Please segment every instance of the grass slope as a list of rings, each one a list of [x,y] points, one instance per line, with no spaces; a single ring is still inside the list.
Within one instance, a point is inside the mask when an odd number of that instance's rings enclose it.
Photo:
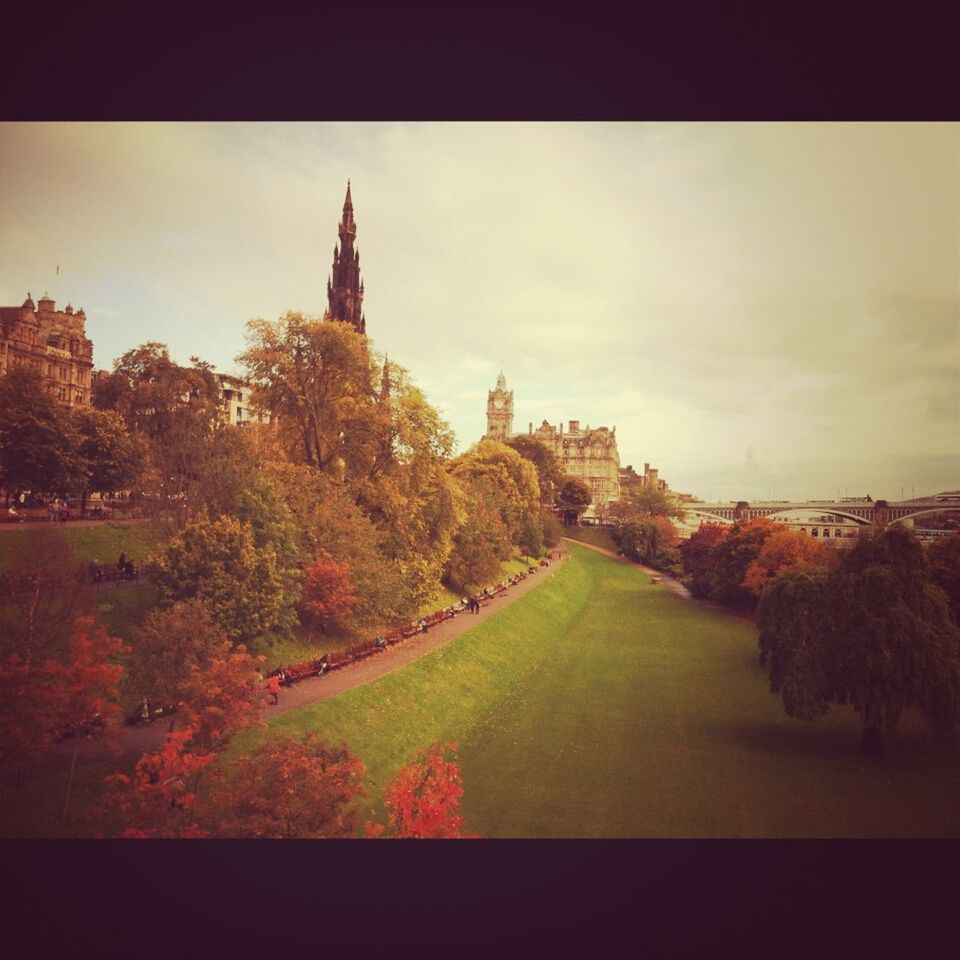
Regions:
[[[618,547],[613,537],[611,529],[607,527],[592,527],[570,526],[563,528],[563,536],[579,541],[616,552]]]
[[[268,730],[245,738],[318,729],[333,741],[345,741],[367,764],[371,801],[378,800],[386,783],[419,748],[437,739],[458,741],[464,787],[463,810],[469,830],[488,837],[960,836],[960,777],[955,761],[934,750],[918,724],[905,723],[883,762],[866,761],[856,750],[860,723],[851,711],[834,708],[823,720],[809,724],[786,717],[757,664],[755,631],[750,624],[676,598],[628,566],[572,544],[570,561],[550,580],[448,646],[379,681],[272,721]]]
[[[107,524],[92,526],[72,526],[68,524],[58,525],[54,528],[63,533],[79,565],[85,566],[96,559],[102,564],[114,563],[121,552],[138,564],[148,558],[169,534],[165,529],[147,523],[127,524]],[[22,552],[30,549],[31,538],[37,532],[33,527],[0,530],[0,574],[6,572],[13,566],[15,557]]]

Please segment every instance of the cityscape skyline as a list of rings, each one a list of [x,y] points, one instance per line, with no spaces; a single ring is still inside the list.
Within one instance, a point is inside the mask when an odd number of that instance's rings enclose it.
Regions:
[[[434,124],[56,124],[0,124],[5,172],[0,191],[1,302],[19,305],[28,291],[85,308],[98,369],[148,339],[166,342],[179,363],[196,354],[226,373],[241,373],[233,359],[243,348],[243,322],[257,316],[275,320],[288,310],[321,315],[347,178],[352,184],[369,335],[375,348],[405,366],[456,432],[461,451],[483,436],[486,396],[501,369],[516,396],[516,431],[547,420],[616,427],[622,465],[654,464],[673,489],[711,499],[815,499],[852,494],[894,499],[960,487],[960,329],[957,124]]]

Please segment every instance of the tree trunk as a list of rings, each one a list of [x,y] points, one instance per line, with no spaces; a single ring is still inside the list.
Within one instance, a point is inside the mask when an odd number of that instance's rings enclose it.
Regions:
[[[867,755],[878,757],[882,756],[884,751],[883,740],[883,721],[882,706],[878,701],[877,697],[872,691],[863,713],[863,727],[860,750]]]

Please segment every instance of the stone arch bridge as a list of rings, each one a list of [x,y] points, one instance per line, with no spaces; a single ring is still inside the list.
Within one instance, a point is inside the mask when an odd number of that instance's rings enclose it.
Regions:
[[[764,517],[770,517],[799,510],[817,510],[849,519],[863,526],[883,527],[891,523],[907,521],[924,514],[947,512],[960,512],[960,492],[898,502],[865,498],[798,502],[780,501],[705,503],[691,502],[684,505],[687,515],[698,516],[707,521],[727,523]]]

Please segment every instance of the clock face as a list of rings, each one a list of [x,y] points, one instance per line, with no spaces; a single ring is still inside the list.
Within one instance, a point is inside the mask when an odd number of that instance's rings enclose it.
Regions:
[[[504,403],[503,398],[497,397],[494,401],[494,407],[499,410],[503,407]]]

